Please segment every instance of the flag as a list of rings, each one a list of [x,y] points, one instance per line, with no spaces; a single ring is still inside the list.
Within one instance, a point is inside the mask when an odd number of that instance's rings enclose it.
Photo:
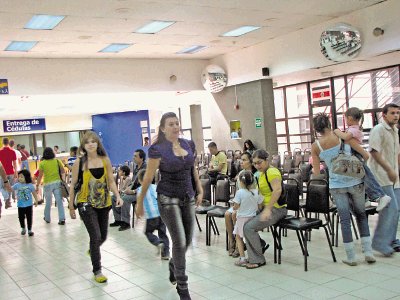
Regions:
[[[321,86],[312,88],[312,100],[313,106],[326,106],[330,105],[331,101],[331,89],[330,85],[323,85],[325,86]]]

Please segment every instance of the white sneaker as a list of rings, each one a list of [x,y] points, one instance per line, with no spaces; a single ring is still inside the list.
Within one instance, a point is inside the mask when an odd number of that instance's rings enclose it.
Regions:
[[[365,206],[366,208],[371,206],[371,202],[370,201],[366,201],[365,204]]]
[[[378,200],[379,205],[378,203],[378,206],[376,207],[376,211],[379,212],[383,209],[390,203],[391,199],[392,198],[386,195],[382,197]]]

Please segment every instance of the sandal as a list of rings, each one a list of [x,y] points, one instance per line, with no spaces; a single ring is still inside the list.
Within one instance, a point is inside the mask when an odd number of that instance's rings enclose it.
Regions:
[[[262,262],[264,263],[248,263],[246,266],[247,269],[255,269],[260,267],[266,265],[266,262]]]
[[[240,260],[240,259],[234,263],[236,267],[237,266],[242,267],[246,267],[248,263],[248,260],[247,259],[243,260]]]

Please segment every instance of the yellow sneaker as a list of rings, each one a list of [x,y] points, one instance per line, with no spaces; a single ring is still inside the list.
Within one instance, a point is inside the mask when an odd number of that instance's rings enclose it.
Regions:
[[[106,276],[105,276],[101,273],[99,273],[94,276],[94,280],[99,283],[104,283],[108,281],[106,280],[108,280]]]

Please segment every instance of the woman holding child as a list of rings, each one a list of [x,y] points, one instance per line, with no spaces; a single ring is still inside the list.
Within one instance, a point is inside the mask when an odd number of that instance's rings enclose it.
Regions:
[[[329,171],[329,186],[332,197],[336,205],[341,222],[342,235],[347,258],[342,262],[348,265],[353,266],[357,265],[356,253],[351,230],[351,214],[353,214],[356,218],[366,263],[374,263],[375,259],[372,252],[370,234],[365,211],[365,191],[362,179],[336,174]],[[320,159],[324,160],[327,166],[328,170],[332,169],[332,159],[338,155],[341,144],[341,141],[331,128],[331,124],[328,115],[319,112],[313,119],[314,130],[320,135],[319,139],[312,145],[312,151],[314,174],[319,175],[319,169]],[[350,153],[350,146],[345,145],[345,152]]]
[[[177,283],[177,291],[181,299],[187,300],[191,299],[188,288],[188,277],[186,274],[186,251],[192,240],[195,216],[195,193],[192,181],[192,177],[194,179],[195,187],[197,194],[197,204],[201,203],[203,197],[203,193],[200,181],[194,167],[196,155],[194,142],[179,137],[180,131],[180,126],[179,121],[175,113],[169,112],[162,116],[160,123],[157,140],[149,149],[148,153],[149,157],[145,175],[143,181],[141,191],[137,198],[136,214],[141,217],[144,213],[143,200],[152,181],[157,169],[159,169],[161,175],[161,179],[157,186],[158,200],[158,204],[161,217],[168,229],[173,243],[172,252],[172,258],[170,261],[170,274],[169,279],[172,284]]]

